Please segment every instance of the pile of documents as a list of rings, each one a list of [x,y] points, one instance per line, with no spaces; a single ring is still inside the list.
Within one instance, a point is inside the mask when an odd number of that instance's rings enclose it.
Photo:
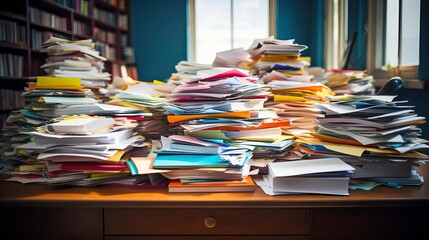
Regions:
[[[307,74],[305,69],[310,63],[302,58],[301,57],[301,52],[309,48],[305,45],[296,44],[294,39],[286,40],[281,40],[270,37],[265,39],[256,39],[249,48],[250,58],[254,60],[253,66],[251,71],[253,75],[256,75],[262,78],[263,82],[267,83],[275,79],[280,80],[290,80],[295,81],[308,82],[312,80],[313,76]]]
[[[136,124],[130,121],[126,122],[109,117],[105,117],[81,115],[76,115],[39,127],[37,131],[29,132],[33,137],[33,141],[19,146],[16,148],[32,153],[32,159],[40,167],[39,172],[39,180],[44,180],[50,185],[87,186],[93,186],[103,184],[148,184],[147,180],[131,175],[125,161],[132,152],[139,148],[145,147],[147,144],[141,136],[133,135],[133,128]],[[15,173],[8,181],[18,181],[26,183],[32,182],[37,175],[34,171],[29,179],[26,175]],[[143,179],[145,182],[138,182]]]
[[[281,40],[270,37],[265,39],[256,39],[248,50],[254,62],[251,73],[258,76],[260,82],[266,84],[270,87],[271,97],[265,102],[264,107],[275,109],[278,116],[283,119],[291,122],[290,126],[282,128],[284,134],[294,137],[303,135],[307,135],[314,130],[315,125],[315,119],[323,116],[322,112],[318,109],[314,108],[314,104],[323,103],[327,102],[326,97],[335,95],[328,86],[314,81],[314,76],[309,74],[306,70],[310,64],[309,61],[301,57],[301,52],[309,48],[304,45],[296,44],[294,39],[286,40]]]
[[[5,159],[5,168],[1,171],[8,174],[15,172],[18,174],[24,174],[30,178],[31,172],[35,172],[39,174],[43,165],[37,164],[32,157],[32,152],[17,149],[18,146],[32,141],[32,136],[27,132],[35,131],[37,127],[43,126],[51,120],[52,116],[45,116],[41,113],[48,109],[53,109],[62,104],[61,98],[74,98],[78,101],[81,99],[93,101],[92,92],[83,90],[81,85],[79,79],[67,79],[52,77],[38,77],[36,84],[31,84],[23,94],[25,100],[26,106],[10,115],[5,123],[5,126],[2,132],[2,154]],[[57,97],[61,99],[55,103],[49,102]],[[66,105],[68,101],[64,101]],[[45,103],[45,96],[47,100]]]
[[[263,105],[267,98],[268,94],[264,85],[258,83],[244,72],[236,69],[213,69],[206,72],[206,77],[190,82],[185,83],[176,87],[173,93],[167,96],[169,103],[165,108],[170,114],[167,119],[173,125],[179,125],[183,128],[186,135],[191,135],[197,137],[201,137],[225,139],[264,139],[268,140],[274,138],[277,140],[281,133],[278,128],[279,125],[288,125],[288,122],[280,122],[272,120],[277,117],[274,111],[264,109]]]
[[[111,75],[107,72],[103,72],[105,57],[100,56],[99,52],[94,49],[95,45],[94,41],[92,39],[72,41],[51,36],[47,41],[43,43],[41,51],[42,52],[48,53],[49,57],[46,59],[46,63],[41,66],[50,76],[63,77],[69,77],[80,78],[82,82],[82,85],[89,87],[105,87],[111,79]]]
[[[159,170],[166,170],[162,174],[171,180],[170,184],[173,184],[183,192],[185,188],[180,188],[183,184],[189,187],[188,191],[197,191],[204,192],[217,191],[220,189],[207,187],[203,188],[191,188],[197,186],[201,187],[203,182],[213,187],[225,187],[223,191],[239,191],[232,186],[228,188],[224,186],[226,183],[230,184],[234,183],[235,187],[242,185],[254,184],[248,179],[252,154],[251,150],[247,148],[239,146],[235,146],[216,139],[201,139],[193,137],[180,135],[171,135],[168,137],[161,136],[162,148],[155,151],[156,155],[153,162],[152,167]],[[254,191],[253,186],[246,191]],[[174,191],[170,186],[169,184],[169,190]]]
[[[104,104],[97,100],[91,90],[83,87],[79,78],[53,77],[45,76],[38,76],[36,84],[30,86],[24,94],[26,105],[22,113],[35,118],[37,117],[47,121],[60,116],[67,115],[83,114],[94,115],[109,115],[117,113],[124,113],[137,112],[137,109]]]
[[[333,70],[327,77],[324,83],[327,86],[337,95],[342,95],[346,94],[351,95],[369,95],[374,94],[375,90],[373,83],[373,76],[367,75],[366,71],[352,70]]]
[[[248,69],[247,65],[251,63],[250,54],[241,47],[242,48],[237,48],[224,51],[215,53],[217,54],[212,64],[213,67],[222,67],[235,68],[239,68]]]
[[[16,110],[11,113],[4,122],[3,125],[0,136],[0,162],[4,162],[6,164],[3,166],[7,167],[8,163],[15,163],[11,165],[12,169],[14,166],[26,161],[28,157],[25,153],[21,154],[17,151],[16,147],[25,143],[31,141],[31,136],[24,133],[26,132],[35,130],[39,126],[43,125],[44,121],[37,116],[33,117],[25,116],[25,111],[21,110]]]
[[[306,83],[291,81],[273,81],[267,84],[272,88],[270,90],[273,96],[265,103],[265,107],[276,109],[277,115],[283,119],[288,120],[291,122],[290,126],[282,128],[283,132],[288,135],[296,137],[299,136],[307,136],[314,131],[315,125],[317,127],[316,118],[322,118],[324,115],[321,110],[315,107],[314,104],[326,103],[328,102],[327,97],[334,96],[334,93],[326,86],[320,83],[314,82]]]
[[[425,123],[425,117],[417,115],[414,110],[414,106],[407,105],[407,101],[394,102],[393,99],[397,96],[369,95],[370,96],[344,95],[345,96],[330,97],[330,104],[319,104],[315,106],[325,112],[325,118],[319,119],[319,127],[315,137],[323,140],[340,141],[342,140],[351,144],[366,146],[372,145],[384,149],[394,149],[399,153],[403,153],[420,148],[425,146],[418,137],[420,136],[421,130],[417,125]]]
[[[419,138],[421,130],[417,125],[425,123],[425,117],[419,116],[413,111],[413,106],[407,105],[407,101],[393,101],[394,96],[368,95],[370,96],[346,95],[329,98],[331,103],[315,105],[326,114],[325,118],[318,119],[319,126],[317,132],[312,133],[313,138],[302,138],[297,141],[302,149],[311,155],[319,156],[325,154],[340,156],[344,160],[356,167],[356,174],[352,177],[360,180],[367,179],[372,181],[400,185],[413,184],[418,185],[422,184],[422,179],[415,172],[413,166],[418,166],[421,161],[427,161],[429,156],[417,151],[429,147],[424,139]]]
[[[39,76],[35,84],[30,84],[30,86],[24,94],[26,105],[18,114],[11,115],[9,119],[10,129],[6,134],[12,134],[12,129],[19,134],[13,135],[21,140],[14,143],[9,141],[9,150],[2,153],[6,160],[5,166],[1,172],[12,177],[7,180],[28,183],[39,182],[53,184],[81,184],[87,186],[96,185],[107,180],[111,177],[120,176],[114,174],[131,175],[126,170],[124,160],[128,157],[127,154],[147,145],[141,136],[134,134],[133,130],[137,125],[134,121],[121,118],[113,118],[114,114],[139,112],[134,108],[130,108],[99,103],[93,96],[92,91],[83,87],[79,78],[72,78]],[[69,170],[75,164],[81,165],[82,169],[76,166],[72,172],[66,170],[62,168],[58,169],[59,164],[65,164]],[[107,170],[114,165],[122,169]],[[97,165],[113,165],[103,168]],[[95,173],[104,175],[90,175]],[[82,179],[80,183],[75,182]]]
[[[209,70],[213,68],[215,68],[210,64],[204,64],[187,61],[179,61],[181,62],[177,63],[175,67],[176,71],[175,73],[172,73],[168,81],[170,83],[175,85],[179,85],[182,83],[180,82],[185,82],[194,80],[199,77],[197,75],[198,71],[205,70]]]
[[[164,154],[169,148],[160,151],[155,159],[154,166],[163,158],[168,158],[166,162],[175,160],[204,159],[222,163],[221,168],[234,165],[243,168],[244,164],[250,168],[252,152],[255,148],[273,151],[281,151],[291,144],[291,141],[284,141],[280,127],[289,125],[289,121],[279,120],[274,110],[264,108],[264,103],[268,96],[265,85],[257,83],[257,79],[248,76],[245,71],[232,68],[214,68],[210,70],[198,71],[196,76],[202,77],[193,81],[184,82],[176,87],[172,94],[166,96],[170,101],[165,108],[170,114],[167,118],[170,125],[182,128],[184,137],[192,137],[201,142],[208,141],[207,146],[200,146],[200,157],[194,151],[193,156]],[[219,143],[223,150],[215,154],[207,155],[207,152],[211,151],[209,145],[215,145]],[[163,138],[163,147],[170,146],[168,138]],[[240,174],[240,181],[246,179],[246,175]],[[236,158],[241,159],[238,163]],[[202,165],[198,167],[208,167]]]
[[[124,90],[118,90],[117,94],[113,96],[111,101],[106,103],[110,105],[119,106],[136,109],[139,112],[117,114],[114,116],[119,116],[137,121],[138,125],[134,130],[149,139],[159,139],[162,134],[166,134],[168,131],[168,127],[166,119],[167,114],[164,108],[167,102],[166,95],[170,94],[174,89],[175,85],[160,83],[150,83],[143,82],[130,86]]]
[[[318,194],[341,195],[349,195],[348,187],[350,178],[353,174],[354,168],[339,158],[320,158],[318,159],[310,159],[293,161],[277,162],[268,164],[269,173],[261,178],[256,179],[256,183],[262,188],[265,193],[270,195],[291,194]]]

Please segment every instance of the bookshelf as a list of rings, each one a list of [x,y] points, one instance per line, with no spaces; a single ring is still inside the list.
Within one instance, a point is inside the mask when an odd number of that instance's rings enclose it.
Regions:
[[[101,55],[108,59],[105,64],[106,70],[115,76],[120,74],[120,65],[132,65],[133,58],[128,54],[131,48],[130,35],[130,8],[131,0],[14,0],[11,4],[3,4],[0,13],[0,87],[2,104],[0,104],[0,122],[4,121],[10,111],[23,108],[23,102],[17,101],[27,82],[32,80],[35,76],[47,74],[40,67],[45,61],[46,55],[38,51],[44,41],[48,39],[50,35],[73,40],[93,38],[96,40],[96,49],[100,51]]]

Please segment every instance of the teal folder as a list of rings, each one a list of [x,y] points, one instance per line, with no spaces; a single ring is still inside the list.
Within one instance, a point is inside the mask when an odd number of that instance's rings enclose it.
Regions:
[[[229,162],[221,160],[220,156],[218,154],[214,155],[190,155],[158,154],[155,158],[153,164],[153,168],[164,168],[173,169],[188,168],[211,167],[229,167]]]

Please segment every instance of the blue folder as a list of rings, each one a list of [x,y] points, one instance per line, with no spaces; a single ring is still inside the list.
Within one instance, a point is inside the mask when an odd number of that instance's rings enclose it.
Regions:
[[[195,154],[190,155],[158,154],[155,158],[153,164],[153,168],[165,168],[172,169],[189,168],[212,167],[228,167],[229,163],[225,161],[221,160],[220,156],[216,154],[217,155],[193,155]]]

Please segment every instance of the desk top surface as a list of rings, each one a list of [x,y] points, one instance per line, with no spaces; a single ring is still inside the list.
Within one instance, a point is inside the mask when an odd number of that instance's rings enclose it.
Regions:
[[[429,206],[429,183],[418,186],[406,186],[398,189],[385,186],[379,186],[370,191],[360,190],[349,190],[350,196],[339,196],[308,194],[273,196],[267,195],[257,186],[255,192],[247,193],[169,193],[167,189],[145,189],[137,187],[121,187],[103,186],[87,188],[79,187],[54,188],[47,185],[26,185],[14,182],[0,182],[0,206],[47,206],[52,207],[56,206],[97,207],[173,207],[178,206],[187,207],[359,207],[366,206],[370,207],[385,206]],[[429,166],[423,165],[418,168],[418,172],[426,179],[429,179]]]

